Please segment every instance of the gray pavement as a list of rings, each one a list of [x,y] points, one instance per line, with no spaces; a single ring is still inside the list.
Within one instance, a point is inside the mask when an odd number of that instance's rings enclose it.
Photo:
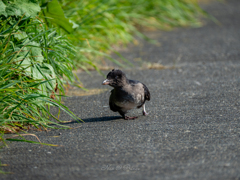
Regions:
[[[130,45],[128,49],[122,52],[125,57],[133,62],[137,68],[144,62],[158,63],[171,68],[165,69],[146,69],[136,68],[125,71],[129,78],[142,81],[149,87],[152,99],[146,103],[146,108],[149,113],[147,117],[141,116],[141,110],[134,110],[131,114],[140,115],[138,119],[128,121],[121,119],[119,115],[110,111],[108,105],[108,100],[110,87],[100,86],[104,78],[94,71],[91,76],[86,73],[79,73],[80,77],[88,89],[108,89],[102,93],[89,96],[76,96],[67,98],[64,104],[86,122],[81,124],[73,121],[67,124],[73,129],[63,130],[55,130],[35,132],[42,142],[62,145],[58,147],[41,146],[25,143],[11,143],[8,148],[0,149],[1,163],[10,165],[1,169],[13,174],[0,175],[0,179],[120,179],[211,179],[240,179],[240,103],[239,99],[240,91],[240,0],[228,0],[224,3],[216,2],[203,7],[218,19],[221,25],[208,22],[202,28],[189,28],[179,29],[169,32],[148,32],[149,36],[161,42],[160,46],[143,41],[137,46]],[[67,115],[62,114],[62,120],[72,120]]]

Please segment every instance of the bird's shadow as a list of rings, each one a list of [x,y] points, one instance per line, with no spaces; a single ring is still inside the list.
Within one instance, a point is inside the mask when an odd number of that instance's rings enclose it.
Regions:
[[[83,123],[98,122],[109,121],[121,119],[123,117],[119,116],[104,116],[106,117],[102,117],[86,118],[82,119],[82,121],[78,120],[80,121],[74,121],[63,123],[64,125],[77,123],[81,122],[79,123]]]

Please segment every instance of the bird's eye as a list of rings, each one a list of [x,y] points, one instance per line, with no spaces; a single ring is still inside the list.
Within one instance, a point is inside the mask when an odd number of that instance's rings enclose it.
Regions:
[[[115,76],[115,79],[118,79],[119,77],[120,76]]]

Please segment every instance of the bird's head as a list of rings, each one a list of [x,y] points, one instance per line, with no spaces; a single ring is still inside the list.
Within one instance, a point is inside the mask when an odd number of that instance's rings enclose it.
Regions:
[[[122,87],[127,81],[126,75],[120,70],[117,69],[117,70],[114,69],[108,73],[107,77],[108,78],[104,80],[102,84],[104,85],[108,85],[114,87]]]

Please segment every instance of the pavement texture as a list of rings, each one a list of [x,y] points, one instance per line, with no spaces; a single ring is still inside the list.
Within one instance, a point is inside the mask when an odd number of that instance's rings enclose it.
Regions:
[[[152,38],[159,41],[161,45],[155,45],[141,40],[138,46],[129,45],[128,49],[122,52],[123,56],[135,63],[136,67],[143,62],[156,63],[151,69],[137,68],[124,71],[129,78],[142,81],[149,87],[151,94],[151,101],[146,103],[146,108],[149,113],[146,117],[141,115],[141,110],[134,110],[129,115],[139,115],[138,120],[122,120],[117,113],[111,112],[108,106],[108,100],[111,88],[100,84],[105,78],[94,71],[91,76],[86,73],[78,74],[85,85],[92,92],[99,92],[100,88],[102,93],[86,96],[81,96],[75,92],[75,96],[66,99],[65,104],[77,115],[86,122],[80,124],[74,121],[67,123],[73,129],[35,132],[41,142],[62,145],[58,147],[43,146],[25,143],[11,143],[8,148],[0,149],[1,163],[9,165],[0,168],[13,174],[0,174],[0,179],[12,180],[19,179],[110,179],[122,180],[131,179],[209,179],[240,179],[240,103],[239,99],[240,91],[240,0],[228,0],[224,2],[214,2],[202,7],[217,18],[220,24],[216,24],[208,20],[202,28],[189,28],[179,29],[169,32],[158,31],[146,33]],[[73,120],[63,113],[62,120]],[[157,64],[165,65],[166,69],[158,69]],[[27,139],[36,140],[33,136]]]

